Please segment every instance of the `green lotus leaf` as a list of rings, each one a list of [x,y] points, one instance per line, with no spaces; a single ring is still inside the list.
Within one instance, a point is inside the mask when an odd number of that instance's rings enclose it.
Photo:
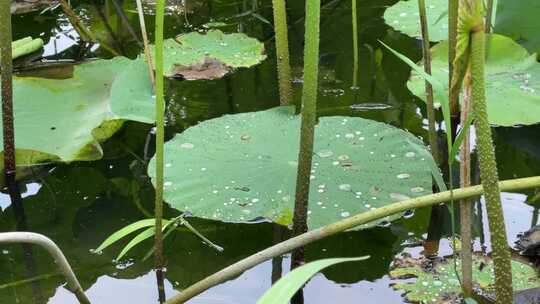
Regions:
[[[514,0],[498,0],[497,15],[495,25],[495,30],[496,32],[513,38],[517,40],[531,52],[540,52],[540,18],[538,18],[538,12],[540,12],[540,2],[536,0],[522,0],[518,1]]]
[[[290,225],[293,212],[299,141],[300,117],[294,114],[292,107],[279,107],[265,111],[232,115],[206,121],[183,132],[165,144],[165,200],[177,209],[191,213],[198,217],[229,222],[243,222],[267,220],[284,225]],[[392,203],[430,193],[432,185],[432,172],[429,162],[434,162],[420,139],[404,131],[388,125],[360,118],[346,117],[322,117],[316,128],[311,184],[308,224],[311,229]],[[373,226],[383,221],[388,221],[401,217],[398,215],[359,227],[360,229]],[[155,175],[155,158],[149,164],[149,175]]]
[[[540,65],[537,61],[536,54],[530,55],[527,50],[509,38],[497,34],[489,35],[488,55],[486,62],[486,89],[489,119],[492,124],[501,126],[530,125],[540,122]],[[433,76],[448,88],[448,43],[444,41],[431,48]],[[408,83],[408,88],[417,96],[425,100],[425,81],[414,71]]]
[[[461,297],[461,288],[459,280],[454,269],[454,262],[453,257],[432,262],[424,258],[414,259],[410,257],[404,257],[395,261],[395,267],[389,274],[396,283],[392,285],[394,289],[404,291],[406,300],[415,303],[460,303]],[[473,256],[473,278],[475,287],[483,290],[485,294],[492,294],[494,286],[494,268],[491,258],[478,254]],[[514,290],[517,291],[540,287],[540,281],[537,276],[535,269],[529,265],[516,261],[512,261],[512,273]],[[404,282],[399,279],[407,279],[413,277],[413,281]],[[460,266],[460,259],[457,262],[458,270]]]
[[[98,60],[74,66],[73,77],[61,80],[30,77],[15,77],[13,82],[15,127],[16,133],[17,165],[22,166],[51,161],[59,161],[66,162],[86,160],[95,160],[101,158],[103,153],[99,143],[113,135],[122,125],[125,120],[132,120],[148,123],[154,122],[154,105],[151,93],[152,92],[145,66],[125,58],[117,58],[110,60]]]
[[[411,37],[420,38],[422,37],[421,32],[418,2],[417,0],[410,0],[408,1],[400,1],[387,9],[384,14],[384,18],[387,24],[391,26],[396,30],[402,32]],[[429,36],[431,41],[438,41],[447,39],[448,35],[448,0],[431,0],[426,2],[426,12],[429,31]]]
[[[247,68],[258,64],[263,61],[266,57],[264,53],[264,44],[241,33],[225,34],[218,30],[210,30],[204,34],[193,32],[179,36],[175,39],[168,39],[164,41],[164,69],[166,76],[170,77],[180,75],[189,80],[198,79],[214,79],[222,77],[233,69],[242,67]]]

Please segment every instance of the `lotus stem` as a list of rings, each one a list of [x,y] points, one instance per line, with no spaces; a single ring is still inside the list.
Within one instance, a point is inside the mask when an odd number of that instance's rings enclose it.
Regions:
[[[0,244],[20,243],[37,245],[45,249],[52,257],[67,281],[67,289],[74,293],[81,304],[91,304],[90,300],[87,298],[72,269],[62,252],[54,242],[48,238],[40,234],[28,232],[8,232],[4,233],[0,233]]]
[[[449,89],[452,85],[452,80],[454,76],[454,63],[456,56],[457,37],[458,29],[458,22],[459,0],[448,0],[448,32],[449,54],[448,58],[449,60]],[[457,112],[459,112],[459,92],[456,92],[450,89],[449,92],[449,96],[450,110],[452,115],[457,115]]]
[[[352,39],[353,43],[353,87],[357,88],[358,84],[359,61],[358,31],[357,10],[357,0],[351,0],[352,10],[352,29],[353,35]]]
[[[462,284],[463,293],[465,298],[473,296],[473,280],[472,267],[473,263],[472,254],[472,217],[473,201],[469,199],[465,199],[461,201],[460,214],[460,232],[462,244],[460,254],[461,258]],[[470,130],[461,130],[465,132],[463,141],[460,152],[460,187],[464,188],[471,185],[471,166],[470,151]],[[472,91],[470,69],[468,69],[464,82],[465,94],[462,102],[461,115],[461,125],[464,126],[467,120],[471,110],[471,97]]]
[[[292,238],[280,243],[258,252],[215,273],[185,289],[179,294],[166,301],[165,304],[174,304],[183,303],[214,286],[236,277],[245,271],[261,263],[276,257],[287,253],[295,249],[306,245],[330,236],[388,216],[419,208],[432,206],[450,201],[451,199],[458,200],[480,196],[484,193],[483,185],[469,187],[453,190],[452,196],[450,191],[441,192],[395,203],[374,210],[368,211],[308,232]],[[501,190],[509,192],[540,187],[540,176],[524,178],[504,181],[499,183]]]
[[[486,23],[485,32],[489,34],[490,33],[492,29],[493,17],[494,5],[494,1],[492,0],[487,0],[486,11],[487,9],[486,18]]]
[[[512,303],[513,299],[511,259],[507,238],[498,182],[498,175],[490,125],[488,118],[485,94],[485,72],[484,68],[485,60],[485,37],[484,28],[480,25],[479,30],[471,29],[471,48],[470,53],[472,80],[472,95],[473,107],[476,117],[477,143],[482,183],[485,190],[486,204],[491,239],[493,251],[493,257],[495,273],[495,282],[496,304]],[[463,0],[468,2],[472,6],[483,6],[482,2],[475,0]],[[479,18],[478,23],[483,24],[483,18]]]
[[[276,45],[277,64],[278,72],[280,95],[280,105],[286,105],[290,104],[292,97],[291,75],[290,58],[288,40],[288,28],[286,8],[286,4],[285,0],[273,0],[272,3],[273,8],[274,22]]]
[[[426,100],[428,123],[428,135],[431,152],[437,164],[440,164],[440,156],[437,138],[436,127],[436,122],[434,106],[433,87],[428,81],[425,81]],[[426,13],[425,0],[418,0],[419,11],[422,37],[422,44],[424,67],[425,72],[430,75],[432,74],[431,59],[430,45],[429,32]]]
[[[299,235],[307,231],[307,214],[309,197],[310,181],[314,140],[314,131],[316,123],[316,114],[318,86],[319,37],[320,27],[320,0],[314,0],[310,1],[306,1],[305,45],[304,54],[304,82],[302,100],[302,113],[301,124],[300,145],[298,161],[298,169],[296,185],[295,205],[293,221],[293,236]],[[299,248],[293,252],[291,260],[291,270],[301,265],[303,258],[304,252],[303,248]]]
[[[145,22],[143,9],[141,0],[136,0],[137,9],[142,38],[143,38],[144,52],[147,64],[149,75],[152,85],[153,89],[155,93],[155,85],[156,87],[155,80],[154,69],[152,59],[147,32]]]
[[[12,62],[12,29],[11,24],[10,1],[0,1],[0,60],[2,112],[3,136],[3,150],[4,173],[7,185],[11,186],[15,185],[15,174],[16,170],[15,149],[14,118],[13,111]],[[10,186],[10,196],[12,191]]]
[[[82,41],[89,42],[98,43],[105,49],[115,56],[121,56],[118,52],[106,42],[99,39],[88,29],[86,27],[73,10],[69,4],[66,0],[59,0],[61,6],[63,11],[66,15],[72,25],[78,33]]]
[[[163,266],[163,238],[162,227],[163,205],[164,169],[164,113],[165,109],[164,92],[163,51],[164,29],[164,0],[157,0],[156,7],[155,37],[156,75],[156,159],[155,216],[155,266],[158,283],[158,292],[160,299],[160,304],[164,298],[164,290],[162,282],[163,280],[162,270]]]

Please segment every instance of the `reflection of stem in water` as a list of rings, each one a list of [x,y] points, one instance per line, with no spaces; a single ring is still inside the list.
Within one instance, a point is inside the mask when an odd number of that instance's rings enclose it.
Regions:
[[[274,257],[272,260],[272,266],[271,281],[272,285],[275,283],[282,277],[283,269],[282,265],[283,261],[283,256],[279,255],[281,256]],[[284,236],[284,232],[282,228],[276,225],[273,228],[273,243],[275,244],[279,243],[283,240]]]
[[[163,271],[161,268],[157,268],[159,269],[156,269],[156,277],[158,293],[158,299],[160,304],[165,302],[166,298],[165,290],[164,285],[164,276]]]
[[[109,22],[109,19],[105,15],[102,10],[99,3],[95,0],[92,3],[96,12],[97,12],[99,17],[103,23],[108,35],[109,35],[110,39],[113,43],[114,47],[118,50],[123,54],[125,53],[123,49],[122,50],[122,46],[118,37],[112,28]]]
[[[130,34],[137,43],[138,43],[139,47],[143,47],[143,44],[136,33],[135,32],[128,19],[119,3],[115,0],[111,0],[115,8],[117,16],[119,17],[127,29]]]
[[[439,242],[441,238],[442,234],[442,225],[441,225],[443,217],[445,207],[437,205],[431,208],[430,221],[428,226],[427,237],[424,243],[424,256],[429,257],[435,256],[438,254],[439,246]]]
[[[357,9],[357,2],[356,0],[352,0],[352,29],[353,35],[352,39],[353,47],[353,87],[357,87],[358,85],[358,77],[359,63],[358,36],[358,32]]]

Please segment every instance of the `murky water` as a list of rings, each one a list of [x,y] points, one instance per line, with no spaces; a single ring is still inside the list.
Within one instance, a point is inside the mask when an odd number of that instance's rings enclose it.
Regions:
[[[125,128],[105,145],[106,157],[102,161],[57,166],[39,174],[26,184],[24,203],[27,229],[47,235],[63,249],[89,296],[96,303],[156,303],[157,293],[151,259],[142,260],[152,246],[150,241],[134,249],[123,264],[111,262],[124,244],[112,247],[99,256],[91,253],[109,234],[130,223],[143,218],[153,208],[153,190],[140,159],[145,159],[144,145],[150,126],[129,122]],[[358,88],[352,88],[353,67],[349,1],[324,1],[321,44],[319,114],[358,116],[388,123],[407,130],[420,137],[426,137],[425,107],[405,87],[409,69],[381,48],[377,40],[382,40],[414,59],[420,58],[420,42],[390,30],[381,17],[385,6],[396,1],[369,0],[360,2],[360,74]],[[268,60],[251,70],[241,70],[221,80],[200,82],[168,82],[168,137],[201,121],[227,114],[267,109],[278,105],[277,79],[271,26],[248,12],[253,9],[251,1],[207,1],[193,6],[193,13],[187,15],[189,26],[183,13],[174,13],[167,18],[166,35],[170,37],[195,29],[210,21],[223,21],[230,24],[223,31],[242,31],[265,42]],[[419,239],[426,236],[430,210],[425,208],[389,225],[364,231],[343,233],[308,246],[307,261],[323,258],[371,255],[370,261],[335,266],[314,277],[305,288],[306,303],[357,303],[361,297],[363,303],[403,303],[400,293],[392,290],[387,274],[392,259],[404,251],[420,255]],[[217,252],[183,229],[173,234],[165,241],[166,265],[166,293],[169,298],[184,288],[232,263],[275,243],[288,235],[285,228],[266,223],[237,225],[190,219],[191,224],[226,250]],[[35,248],[31,258],[24,258],[19,245],[0,248],[0,303],[76,303],[75,298],[64,288],[64,281],[45,252]],[[498,128],[494,131],[501,179],[540,175],[540,127],[533,126],[524,128]],[[79,59],[80,47],[73,38],[77,36],[60,12],[32,14],[14,17],[15,39],[30,35],[46,40],[45,55],[48,59]],[[259,265],[235,279],[207,291],[188,303],[254,303],[271,285],[272,279],[288,271],[289,256]],[[533,193],[504,193],[504,205],[510,242],[514,242],[516,234],[538,223],[538,202],[531,201]],[[289,1],[290,38],[297,102],[300,93],[303,41],[303,1]],[[0,231],[13,231],[17,225],[7,195],[0,196]],[[123,48],[130,57],[141,51],[127,30],[111,19]],[[476,219],[477,249],[490,249],[484,210]],[[91,4],[77,7],[87,15],[94,29],[104,29]],[[270,1],[260,1],[256,13],[265,19],[272,20]],[[126,14],[134,28],[138,28],[134,9],[127,5]],[[441,255],[450,253],[448,241],[442,240]],[[443,235],[451,234],[448,216],[444,223]],[[150,15],[146,21],[151,29],[154,22]],[[165,216],[172,217],[177,213],[168,209]]]

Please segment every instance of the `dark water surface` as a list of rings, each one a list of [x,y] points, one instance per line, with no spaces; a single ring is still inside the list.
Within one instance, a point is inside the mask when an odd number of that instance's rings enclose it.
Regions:
[[[157,303],[157,292],[151,259],[142,260],[152,245],[151,240],[135,248],[123,263],[116,264],[111,261],[126,243],[119,244],[98,255],[90,253],[111,233],[128,224],[141,219],[153,208],[153,188],[139,159],[152,156],[152,150],[145,156],[144,147],[150,126],[128,122],[119,133],[105,144],[105,159],[95,162],[84,162],[57,166],[27,182],[23,196],[28,230],[45,234],[60,246],[73,266],[84,288],[94,303]],[[394,4],[394,0],[365,0],[359,2],[360,64],[358,88],[352,88],[353,63],[350,0],[323,1],[320,64],[319,113],[324,116],[335,115],[357,116],[388,123],[425,138],[427,121],[423,104],[405,88],[410,69],[380,47],[379,38],[415,60],[420,58],[420,42],[390,30],[381,17],[386,5]],[[220,21],[230,24],[220,29],[227,31],[242,31],[265,42],[268,59],[256,68],[238,71],[222,80],[193,82],[168,81],[168,138],[199,122],[226,114],[268,109],[278,105],[278,90],[272,27],[263,20],[272,20],[270,1],[259,1],[256,15],[245,13],[253,9],[251,1],[210,1],[194,2],[187,26],[184,14],[176,12],[168,16],[166,22],[166,37],[194,30],[211,21]],[[316,276],[305,288],[306,303],[402,303],[401,295],[389,286],[388,270],[393,259],[405,251],[418,255],[421,250],[417,241],[426,236],[430,209],[416,210],[414,217],[396,221],[389,226],[363,231],[342,233],[309,246],[306,253],[308,261],[324,258],[371,255],[370,261],[334,266]],[[165,241],[166,265],[166,292],[169,297],[208,275],[273,244],[287,235],[287,229],[269,223],[233,225],[190,218],[191,224],[226,250],[217,253],[185,229],[173,234]],[[0,247],[0,303],[76,303],[75,298],[65,289],[63,279],[46,253],[37,247],[33,252],[34,269],[28,269],[19,246]],[[540,175],[540,127],[519,128],[495,128],[495,139],[501,179]],[[49,59],[81,59],[76,34],[58,9],[44,14],[30,14],[14,17],[15,39],[30,35],[43,38],[46,44],[44,55]],[[288,271],[289,256],[260,264],[235,279],[207,291],[188,303],[253,303],[271,286],[272,278]],[[504,206],[511,245],[519,234],[537,223],[539,202],[532,202],[533,193],[504,193]],[[296,103],[300,100],[303,40],[303,1],[288,1],[292,60],[295,79]],[[109,21],[127,55],[135,56],[141,49],[114,16]],[[0,196],[0,231],[14,231],[16,226],[8,195]],[[95,30],[106,37],[103,22],[99,21],[93,4],[75,5]],[[476,219],[477,250],[484,245],[489,251],[489,241],[484,236],[487,229],[484,210]],[[138,33],[137,20],[133,4],[124,4],[126,15]],[[448,241],[442,240],[441,254],[449,254]],[[450,235],[450,220],[444,219],[444,235]],[[168,208],[165,217],[173,217],[178,213]],[[153,29],[153,16],[147,16],[147,25]]]

